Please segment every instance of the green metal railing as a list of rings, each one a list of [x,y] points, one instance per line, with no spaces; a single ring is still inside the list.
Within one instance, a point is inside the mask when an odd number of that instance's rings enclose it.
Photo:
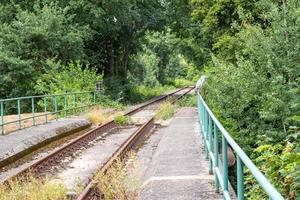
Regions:
[[[26,120],[32,120],[32,126],[36,125],[36,119],[44,116],[44,122],[48,123],[48,119],[49,115],[55,115],[56,121],[61,113],[64,117],[70,114],[75,114],[79,112],[83,112],[83,109],[88,108],[96,104],[99,93],[98,91],[90,91],[88,92],[79,92],[60,94],[49,95],[31,96],[22,97],[6,99],[0,99],[0,116],[1,114],[0,123],[1,133],[4,134],[5,132],[5,126],[16,123],[18,124],[18,129],[22,129],[22,122]],[[6,118],[13,113],[17,115],[17,119],[8,121]],[[31,116],[23,117],[22,108],[27,111],[26,114]],[[10,110],[13,104],[15,106],[14,112]],[[31,109],[28,114],[28,105]]]
[[[244,200],[244,167],[247,167],[250,172],[255,178],[269,197],[269,199],[276,200],[282,200],[284,199],[281,194],[277,191],[267,179],[253,163],[240,147],[233,139],[214,115],[210,109],[206,104],[202,97],[198,92],[197,98],[198,102],[198,113],[201,126],[202,130],[203,142],[204,142],[206,159],[209,159],[209,174],[215,174],[215,188],[216,192],[219,192],[220,185],[223,192],[224,199],[227,200],[231,199],[228,188],[228,170],[227,155],[227,151],[228,143],[232,148],[236,154],[237,160],[236,164],[237,166],[237,196],[238,200]],[[219,159],[219,134],[221,134],[222,140],[221,144],[222,148],[222,165],[220,168]]]

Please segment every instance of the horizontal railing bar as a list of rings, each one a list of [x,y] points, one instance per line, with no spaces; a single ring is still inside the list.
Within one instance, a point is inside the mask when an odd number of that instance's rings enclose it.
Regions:
[[[200,98],[201,102],[210,116],[213,121],[218,128],[221,133],[225,138],[232,148],[238,155],[241,159],[244,164],[249,170],[268,195],[274,200],[282,200],[284,199],[281,194],[277,191],[257,167],[254,165],[250,159],[228,133],[219,121],[212,112],[203,99],[199,92],[198,93],[198,97]]]
[[[43,95],[31,96],[19,97],[4,99],[0,99],[0,102],[5,102],[19,100],[29,99],[36,98],[51,97],[64,96],[68,96],[78,94],[84,94],[98,92],[96,91],[88,91],[86,92],[76,92],[70,93],[54,94]]]
[[[63,109],[64,110],[60,110],[56,112],[48,112],[45,114],[41,114],[37,115],[24,118],[23,117],[20,121],[24,121],[30,119],[41,117],[43,117],[47,115],[47,116],[53,114],[60,113],[66,111],[72,110],[80,108],[82,108],[90,106],[97,105],[93,103],[89,105],[85,105],[76,107],[69,108],[65,110]],[[19,121],[20,120],[16,120],[12,121],[6,122],[2,124],[0,122],[0,126],[2,126],[19,122]],[[25,114],[29,114],[31,113],[27,113]],[[7,116],[9,116],[8,114]]]

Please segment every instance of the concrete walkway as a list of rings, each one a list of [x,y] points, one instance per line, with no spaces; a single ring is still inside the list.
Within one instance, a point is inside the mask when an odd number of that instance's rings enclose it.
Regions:
[[[205,158],[201,141],[201,136],[199,130],[199,125],[197,117],[197,112],[195,108],[182,108],[176,115],[167,128],[159,130],[164,132],[161,140],[159,143],[151,163],[142,179],[142,188],[138,199],[145,200],[199,200],[203,199],[207,200],[224,199],[221,195],[214,192],[214,176],[208,174],[208,162]]]
[[[6,135],[0,135],[0,168],[19,158],[29,153],[33,150],[37,149],[41,146],[51,142],[55,140],[60,137],[66,136],[75,132],[88,128],[91,124],[87,119],[78,117],[74,117],[70,118],[59,119],[58,121],[52,121],[46,124],[42,125],[35,126],[17,131]]]

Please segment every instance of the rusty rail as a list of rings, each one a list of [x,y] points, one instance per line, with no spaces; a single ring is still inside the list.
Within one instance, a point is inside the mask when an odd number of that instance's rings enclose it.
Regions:
[[[154,127],[154,117],[153,117],[145,123],[128,138],[116,151],[105,163],[105,164],[100,167],[99,171],[106,172],[118,158],[122,157],[125,153],[135,145],[137,141],[141,139],[144,135],[150,132]],[[96,188],[95,187],[96,183],[95,181],[91,181],[85,188],[77,198],[77,200],[89,200],[94,199],[93,196],[98,195],[100,195]],[[173,104],[187,94],[194,88],[192,87],[186,92],[170,102]]]
[[[65,157],[72,155],[75,151],[79,150],[82,146],[86,146],[89,142],[93,140],[97,137],[117,126],[114,122],[114,119],[108,122],[89,131],[83,135],[59,148],[45,157],[37,161],[31,165],[16,174],[11,176],[7,178],[2,182],[8,183],[8,181],[16,178],[21,177],[29,173],[31,173],[37,176],[40,176],[49,171],[53,165],[54,166],[61,162]],[[132,115],[142,109],[152,104],[163,100],[189,87],[184,87],[168,94],[162,96],[154,100],[147,102],[132,110],[124,114],[126,116]],[[179,99],[180,98],[184,95],[180,95]]]

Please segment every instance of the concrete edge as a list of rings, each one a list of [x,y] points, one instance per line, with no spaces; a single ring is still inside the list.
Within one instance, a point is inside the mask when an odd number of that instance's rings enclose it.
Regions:
[[[31,153],[51,143],[70,135],[75,133],[86,129],[90,127],[91,127],[92,124],[90,123],[85,125],[77,127],[73,129],[62,132],[61,133],[54,136],[46,139],[21,151],[2,160],[0,160],[0,168],[1,168],[13,163],[14,162]]]

